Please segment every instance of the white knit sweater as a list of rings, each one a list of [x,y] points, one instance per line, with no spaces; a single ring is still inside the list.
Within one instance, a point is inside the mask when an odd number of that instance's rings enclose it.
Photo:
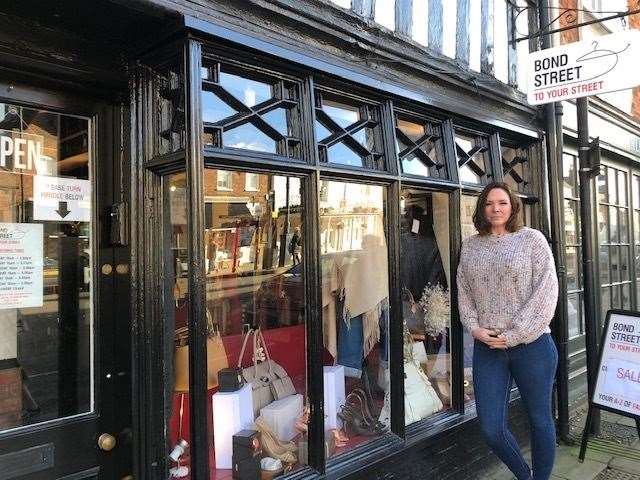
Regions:
[[[525,227],[518,231],[500,236],[492,235],[474,235],[463,242],[460,262],[457,274],[459,312],[462,323],[470,331],[478,327],[499,329],[505,336],[508,347],[533,342],[546,332],[550,332],[549,325],[554,315],[558,296],[558,282],[552,253],[543,234],[537,230]]]

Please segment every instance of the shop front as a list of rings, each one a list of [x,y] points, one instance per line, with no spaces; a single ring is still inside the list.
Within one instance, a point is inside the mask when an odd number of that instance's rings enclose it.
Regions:
[[[457,320],[455,274],[461,241],[475,232],[471,218],[478,193],[490,180],[507,181],[523,200],[525,224],[545,229],[543,133],[531,120],[535,110],[494,94],[463,91],[413,72],[405,84],[326,55],[321,61],[311,48],[283,48],[282,43],[204,20],[185,7],[166,17],[155,12],[146,25],[164,22],[165,40],[140,33],[145,45],[132,53],[114,94],[89,101],[74,96],[61,84],[46,95],[23,76],[0,90],[4,102],[0,111],[0,216],[1,322],[0,465],[16,469],[5,478],[134,478],[249,479],[283,474],[290,478],[355,478],[376,472],[410,479],[409,468],[469,479],[489,462],[487,450],[477,441],[471,361],[472,340]]]

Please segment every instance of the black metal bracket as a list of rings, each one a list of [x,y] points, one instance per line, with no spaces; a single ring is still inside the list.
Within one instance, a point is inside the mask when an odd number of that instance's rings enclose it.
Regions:
[[[515,37],[522,32],[517,32],[517,19],[521,14],[537,7],[532,5],[524,6],[517,5],[515,0],[507,0],[511,7],[515,10],[513,35],[509,42],[512,45],[522,41],[528,40],[546,35],[557,33],[611,20],[621,18],[640,13],[640,0],[636,1],[636,8],[632,10],[620,11],[600,11],[576,8],[548,7],[548,10],[561,11],[546,25],[541,25],[537,32]],[[607,16],[580,23],[576,23],[579,12],[587,12],[593,14],[611,14]],[[568,26],[548,30],[553,24],[560,21],[564,17],[567,24],[573,24]]]

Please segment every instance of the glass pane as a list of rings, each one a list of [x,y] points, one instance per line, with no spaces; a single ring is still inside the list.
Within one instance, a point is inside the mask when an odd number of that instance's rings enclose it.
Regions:
[[[416,141],[425,135],[426,131],[424,125],[399,119],[397,121],[397,128],[401,130],[404,134],[410,138],[411,140]]]
[[[598,219],[597,217],[598,224],[598,240],[600,244],[605,244],[609,243],[609,208],[605,205],[599,205],[598,210]]]
[[[565,208],[564,212],[565,232],[565,240],[567,245],[576,245],[578,241],[579,231],[578,233],[577,216],[577,203],[572,200],[565,200],[564,202]]]
[[[619,239],[620,243],[629,243],[629,235],[628,214],[628,210],[620,207],[619,212],[619,234],[620,238]]]
[[[281,135],[286,136],[291,135],[291,132],[289,131],[287,119],[287,111],[283,108],[278,108],[262,115],[262,117],[267,123],[281,134]]]
[[[611,275],[610,281],[613,283],[620,281],[620,268],[619,251],[619,247],[615,246],[610,247]]]
[[[607,168],[608,180],[608,185],[609,203],[614,204],[618,204],[617,185],[617,179],[616,170],[611,167]]]
[[[208,91],[202,91],[202,118],[204,122],[213,123],[220,121],[237,113],[237,111],[235,110],[213,93]]]
[[[272,153],[276,153],[276,142],[257,128],[252,123],[247,123],[228,131],[224,131],[222,137],[224,147],[238,148]]]
[[[165,478],[176,476],[181,472],[188,475],[191,468],[188,451],[191,441],[190,434],[189,357],[189,280],[187,205],[186,177],[183,172],[165,177],[163,183],[165,208],[169,211],[168,221],[163,230],[165,238],[164,245],[170,245],[170,249],[163,252],[166,283],[164,307],[166,313],[164,317],[165,331],[172,335],[165,340],[165,356],[169,357],[169,380],[165,385],[165,410],[167,430],[167,466],[168,474]]]
[[[566,267],[567,271],[566,275],[567,281],[567,290],[575,290],[579,288],[579,281],[578,277],[579,273],[579,264],[580,260],[578,256],[578,249],[574,247],[566,247]]]
[[[416,156],[414,154],[410,154],[402,159],[402,169],[403,173],[424,176],[429,176],[429,169],[425,163]]]
[[[572,155],[564,154],[563,157],[563,191],[564,197],[577,197],[576,192],[577,188],[576,187],[577,178],[575,168],[575,159]]]
[[[619,285],[615,285],[611,287],[611,308],[621,308],[621,301],[620,290],[621,286]]]
[[[207,365],[201,365],[208,371],[208,422],[210,443],[211,479],[231,478],[233,464],[242,469],[259,466],[260,456],[253,457],[253,440],[258,438],[265,456],[275,457],[295,469],[305,462],[302,452],[307,430],[306,310],[303,253],[306,244],[302,221],[304,213],[302,185],[299,178],[267,174],[257,174],[258,191],[247,200],[233,192],[217,197],[213,204],[211,226],[202,233],[206,258],[206,307],[208,320]],[[240,382],[237,375],[219,374],[224,368],[242,368]],[[210,176],[204,175],[204,192],[213,188]],[[233,172],[242,177],[243,172]]]
[[[456,153],[458,161],[460,181],[467,183],[481,183],[482,176],[489,173],[487,157],[484,150],[477,151],[475,139],[464,135],[456,134],[455,139],[456,149]],[[473,155],[469,156],[470,152]]]
[[[465,400],[471,400],[473,396],[472,367],[474,340],[470,333],[464,328],[463,335],[463,343],[464,389],[464,396]],[[461,231],[463,240],[477,233],[473,221],[473,214],[478,197],[467,195],[461,195]]]
[[[477,232],[473,223],[473,215],[478,197],[469,195],[461,195],[461,232],[463,240],[477,233]]]
[[[611,283],[610,280],[610,272],[609,249],[611,247],[605,246],[601,246],[599,250],[599,265],[600,265],[599,269],[601,284],[604,285]]]
[[[340,142],[328,148],[327,152],[328,154],[328,162],[346,165],[361,167],[364,163],[362,157],[344,143]]]
[[[568,321],[569,337],[573,337],[579,335],[581,331],[580,299],[578,293],[567,295]]]
[[[600,174],[597,178],[597,182],[598,200],[599,203],[608,203],[608,196],[606,171],[606,167],[601,167]]]
[[[640,176],[633,175],[632,178],[633,179],[632,184],[633,206],[635,208],[640,208]]]
[[[610,243],[614,244],[619,242],[619,234],[617,208],[615,207],[609,207],[609,219],[610,239]]]
[[[630,280],[630,270],[629,247],[625,246],[620,247],[620,281],[626,281]]]
[[[605,287],[607,288],[602,288],[601,293],[601,309],[602,321],[606,318],[607,311],[612,308],[611,305],[611,298],[610,287]]]
[[[92,411],[94,407],[92,284],[92,188],[89,177],[91,153],[88,147],[91,136],[88,120],[7,104],[0,104],[0,279],[0,431],[30,425]]]
[[[320,122],[316,120],[315,125],[315,137],[317,142],[320,142],[324,140],[331,135],[331,131],[324,127]]]
[[[427,400],[420,409],[409,409],[405,415],[405,424],[413,423],[451,406],[450,310],[449,223],[449,199],[447,194],[423,192],[419,190],[403,189],[401,195],[402,216],[400,234],[400,276],[402,292],[402,308],[404,324],[407,329],[405,333],[405,374],[409,376],[405,381],[405,391],[416,391]],[[409,375],[415,375],[417,368],[427,375],[430,384],[412,382]]]
[[[464,166],[460,168],[459,176],[460,174],[460,181],[466,183],[476,183],[476,184],[481,182],[481,178],[475,173],[467,166]]]
[[[634,238],[632,239],[632,243],[636,243],[636,244],[640,243],[640,211],[634,211],[633,213],[634,221],[633,219],[634,225]]]
[[[370,151],[375,151],[375,139],[373,135],[373,131],[368,128],[362,128],[351,135],[357,141],[364,147]]]
[[[386,193],[384,187],[334,181],[326,181],[327,198],[320,201],[319,210],[324,350],[324,403],[326,442],[337,442],[336,454],[341,454],[387,431],[389,424],[389,348],[388,265],[385,226]]]
[[[618,196],[619,204],[623,206],[627,206],[627,176],[626,172],[618,171]]]
[[[326,113],[339,125],[343,128],[345,128],[355,123],[360,120],[360,111],[358,107],[334,101],[322,99],[322,110]]]
[[[631,308],[631,305],[630,284],[624,284],[626,285],[622,285],[621,294],[621,308],[627,310]]]
[[[272,98],[272,85],[248,79],[237,75],[221,72],[219,80],[220,84],[225,90],[247,106],[252,107]]]

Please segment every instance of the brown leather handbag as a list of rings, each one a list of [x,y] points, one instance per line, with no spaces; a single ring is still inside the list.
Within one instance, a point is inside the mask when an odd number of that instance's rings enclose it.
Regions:
[[[208,376],[207,388],[211,389],[218,386],[218,372],[222,369],[228,367],[228,361],[226,352],[219,329],[215,327],[209,309],[206,310],[207,318],[207,378]],[[174,376],[175,374],[175,382],[174,391],[181,393],[189,392],[189,354],[188,327],[181,327],[175,331]]]

